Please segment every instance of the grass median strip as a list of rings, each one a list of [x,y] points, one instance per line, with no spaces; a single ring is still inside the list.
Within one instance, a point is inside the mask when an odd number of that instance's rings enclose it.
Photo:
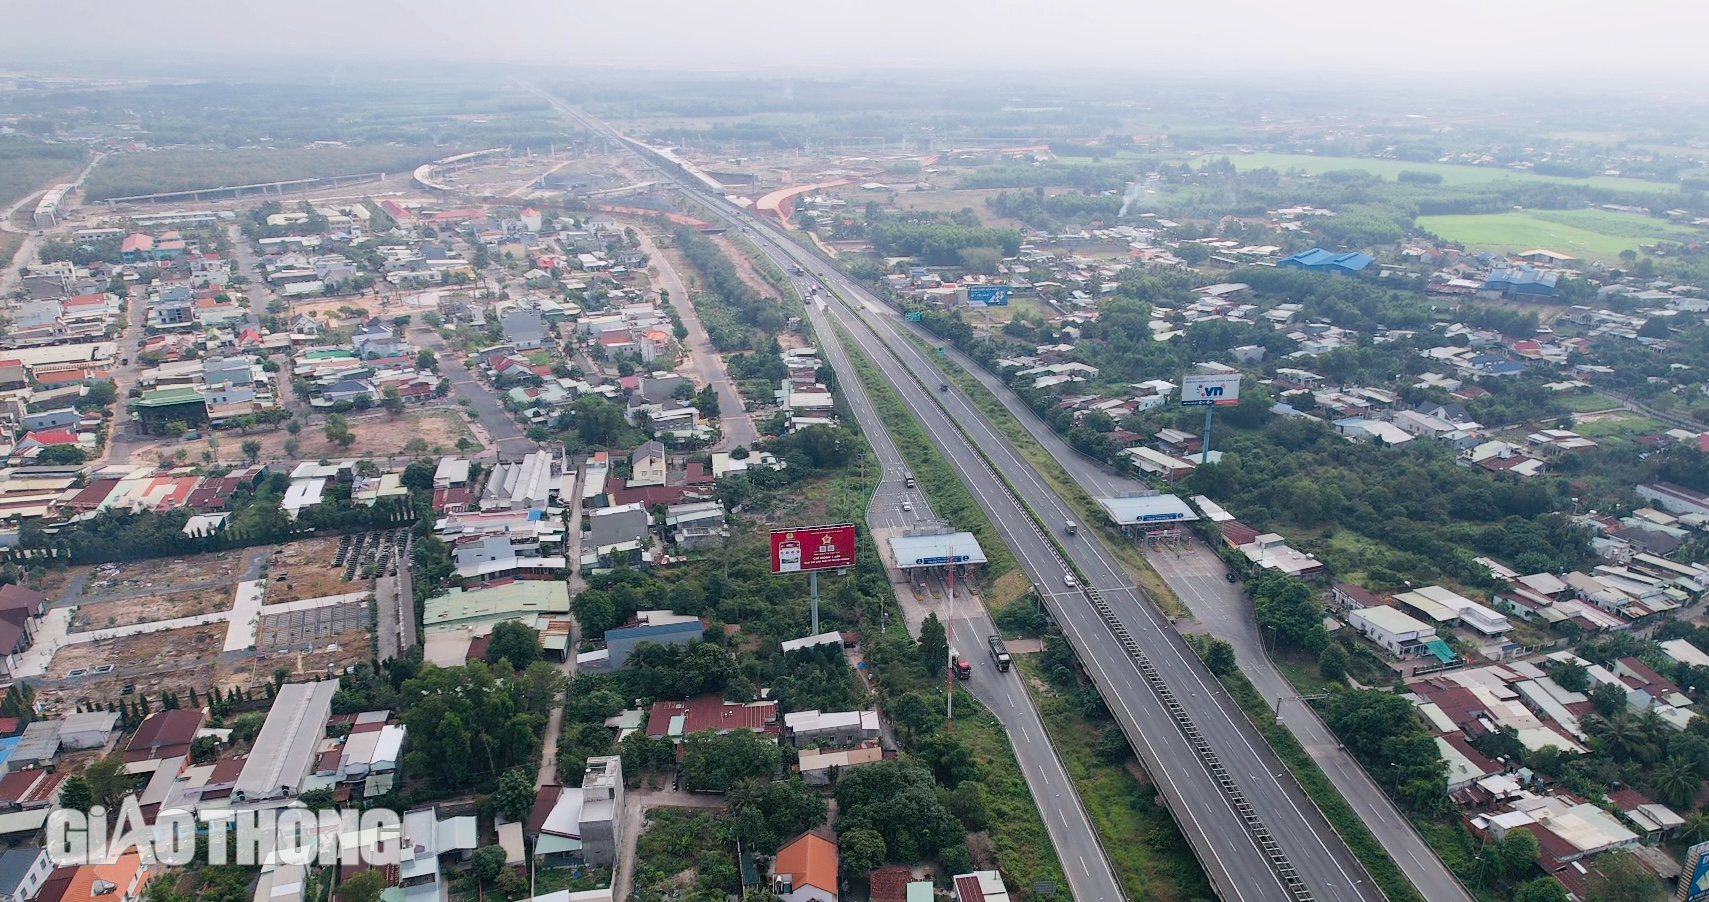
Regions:
[[[933,511],[941,518],[974,534],[987,558],[986,579],[991,583],[1017,567],[1017,562],[985,513],[930,441],[924,429],[907,410],[900,397],[888,384],[875,365],[842,329],[838,328],[838,336],[856,371],[876,412],[903,456],[919,487],[931,500]]]
[[[1101,723],[1088,716],[1071,691],[1047,680],[1037,655],[1017,655],[1018,666],[1053,745],[1068,772],[1125,890],[1132,899],[1169,900],[1212,898],[1215,893],[1170,811],[1158,804],[1156,787],[1139,777],[1145,773],[1122,741],[1123,762],[1112,763],[1100,747],[1109,731],[1118,729],[1107,718]]]

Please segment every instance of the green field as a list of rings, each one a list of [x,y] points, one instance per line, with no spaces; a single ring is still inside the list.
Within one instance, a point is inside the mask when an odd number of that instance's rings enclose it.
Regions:
[[[0,138],[0,210],[32,193],[47,187],[57,181],[70,181],[84,165],[88,155],[81,146],[58,144],[46,144],[26,139]]]
[[[223,149],[183,147],[114,155],[94,169],[87,183],[87,198],[92,201],[115,197],[375,172],[384,172],[405,178],[416,165],[458,152],[457,148],[396,145],[373,146]]]
[[[1563,211],[1537,210],[1491,214],[1420,216],[1416,225],[1448,241],[1462,242],[1473,251],[1516,252],[1534,248],[1549,249],[1584,259],[1617,264],[1619,252],[1662,239],[1684,241],[1705,237],[1702,230],[1640,215],[1595,209]]]
[[[1480,184],[1507,179],[1593,187],[1632,192],[1666,193],[1678,190],[1674,184],[1604,176],[1581,178],[1542,175],[1496,167],[1480,167],[1450,164],[1424,163],[1386,159],[1331,157],[1303,154],[1256,153],[1252,154],[1228,154],[1230,161],[1240,170],[1271,168],[1280,171],[1295,169],[1311,174],[1341,170],[1362,170],[1393,181],[1402,170],[1442,175],[1444,185]],[[1214,159],[1221,154],[1206,154],[1202,159]]]

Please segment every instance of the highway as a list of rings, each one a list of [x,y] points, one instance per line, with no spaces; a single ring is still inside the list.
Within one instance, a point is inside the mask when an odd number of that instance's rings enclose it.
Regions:
[[[843,323],[885,374],[1012,545],[1025,570],[1041,585],[1063,586],[1047,603],[1162,792],[1220,895],[1227,899],[1382,899],[1357,861],[1233,702],[1092,533],[1064,542],[1067,562],[1033,521],[1028,508],[1049,524],[1069,518],[1068,508],[959,391],[936,392],[927,387],[942,380],[935,363],[908,342],[880,342],[882,305],[855,284],[758,220],[739,214],[763,252],[785,267],[800,263],[824,274],[825,283],[850,303],[808,312],[819,322],[828,315]],[[728,215],[728,205],[688,184],[683,189],[709,210]],[[1073,567],[1085,582],[1084,591],[1066,586],[1063,573]],[[568,107],[560,107],[592,128],[604,127]],[[974,448],[990,456],[990,466]]]
[[[1471,896],[1399,809],[1342,746],[1314,711],[1303,702],[1293,701],[1283,703],[1281,719],[1424,897],[1445,902],[1471,902]],[[1227,583],[1224,566],[1214,553],[1202,547],[1178,557],[1164,551],[1149,557],[1154,567],[1210,633],[1233,644],[1241,670],[1265,699],[1292,697],[1297,692],[1268,658],[1242,586]],[[946,355],[985,386],[1079,485],[1098,498],[1147,489],[1144,484],[1116,473],[1077,452],[1001,380],[952,348],[946,348]],[[908,330],[930,342],[931,336],[918,326],[887,317],[886,326]]]
[[[963,685],[997,717],[1008,734],[1019,765],[1061,862],[1070,895],[1078,902],[1120,902],[1126,898],[1076,791],[1047,734],[1017,669],[1002,674],[984,653],[987,637],[998,633],[981,605],[965,596],[947,621],[950,644],[970,657],[976,670],[973,679]],[[823,308],[809,300],[805,305],[819,342],[821,356],[839,375],[838,388],[884,470],[865,514],[870,529],[914,528],[935,517],[923,493],[906,487],[907,465],[872,404]],[[1024,529],[1024,520],[1014,519],[997,527],[1011,544],[1007,531]],[[805,298],[810,279],[794,277],[798,292]]]

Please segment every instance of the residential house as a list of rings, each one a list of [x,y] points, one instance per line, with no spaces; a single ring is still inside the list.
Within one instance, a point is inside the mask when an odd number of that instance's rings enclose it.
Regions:
[[[665,485],[667,480],[667,462],[665,448],[661,442],[655,440],[646,442],[631,454],[631,476],[627,482],[629,486]]]
[[[838,850],[835,842],[817,832],[809,832],[791,841],[780,848],[773,862],[774,879],[773,891],[784,902],[838,902]]]

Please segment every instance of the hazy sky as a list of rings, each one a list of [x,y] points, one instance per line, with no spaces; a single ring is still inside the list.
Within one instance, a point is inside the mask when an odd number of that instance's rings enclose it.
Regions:
[[[111,0],[0,0],[0,68],[88,54],[108,60],[134,55],[187,62],[249,57],[352,55],[363,60],[407,56],[630,67],[815,70],[860,67],[1022,69],[1124,68],[1203,73],[1425,73],[1453,78],[1504,75],[1582,81],[1667,79],[1652,88],[1709,86],[1709,58],[1700,47],[1709,30],[1709,1],[1654,0],[1641,4],[1571,0],[1435,0],[1426,4],[1381,0],[1209,0],[844,0],[737,0],[731,4],[696,0],[294,0],[280,4],[235,0],[152,0],[140,6]]]

